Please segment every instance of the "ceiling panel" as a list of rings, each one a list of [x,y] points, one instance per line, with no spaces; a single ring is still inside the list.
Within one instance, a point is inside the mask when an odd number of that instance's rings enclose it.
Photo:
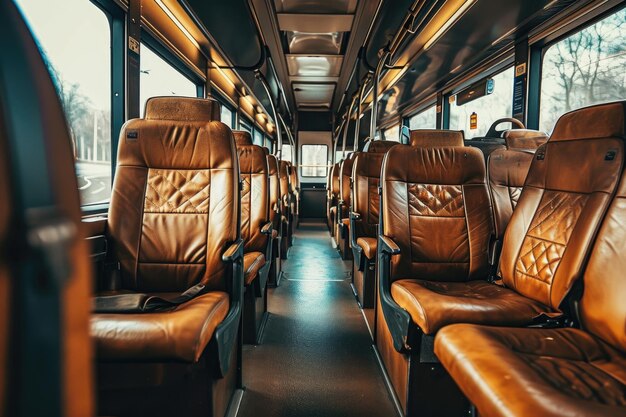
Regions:
[[[347,32],[351,30],[354,17],[351,15],[335,15],[313,14],[278,14],[279,29],[283,31],[297,31],[311,33]]]
[[[308,84],[294,83],[293,85],[294,91],[299,107],[318,107],[330,108],[331,103],[335,88],[335,84]]]
[[[311,55],[287,55],[286,57],[290,76],[317,77],[323,77],[327,76],[332,77],[339,77],[343,58],[342,56],[324,55],[319,55],[315,56]]]
[[[301,13],[340,14],[351,14],[355,12],[357,3],[357,0],[275,0],[275,6],[278,13]]]
[[[339,32],[325,33],[312,33],[287,31],[286,34],[290,54],[314,54],[337,55],[341,52],[341,47],[343,36],[343,34]]]

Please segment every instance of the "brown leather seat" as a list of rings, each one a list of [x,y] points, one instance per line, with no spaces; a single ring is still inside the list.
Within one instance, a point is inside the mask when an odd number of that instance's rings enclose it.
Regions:
[[[271,239],[269,235],[271,231],[269,212],[269,168],[265,152],[262,147],[253,144],[250,133],[246,131],[233,131],[239,160],[240,178],[242,182],[241,199],[241,236],[244,241],[244,285],[249,285],[258,277],[262,267],[270,260],[265,258],[271,249]],[[268,268],[265,268],[259,284],[260,291],[263,292],[267,277]]]
[[[280,188],[281,200],[281,219],[283,223],[282,227],[281,246],[281,259],[287,259],[287,251],[290,245],[290,213],[291,209],[290,198],[290,179],[288,161],[280,160],[279,163]]]
[[[266,288],[272,254],[272,247],[271,236],[273,228],[270,221],[269,204],[269,169],[267,157],[262,147],[253,144],[251,135],[246,131],[233,131],[237,148],[242,186],[241,191],[241,236],[244,242],[244,256],[243,261],[245,293],[244,298],[244,315],[243,322],[245,343],[254,343],[258,341],[260,327],[266,312]]]
[[[410,313],[421,311],[422,302],[414,288],[429,282],[465,282],[485,277],[488,270],[488,244],[492,229],[491,212],[487,187],[484,160],[479,150],[463,147],[463,135],[459,132],[444,132],[443,137],[456,139],[447,141],[441,140],[442,132],[431,130],[411,131],[411,142],[415,145],[394,147],[388,152],[382,169],[383,197],[383,233],[395,241],[402,253],[393,259],[391,267],[391,285],[390,289],[394,302]],[[434,332],[439,322],[434,322],[430,311],[423,314],[411,314],[413,321],[426,333]]]
[[[236,368],[236,329],[240,319],[241,303],[239,286],[243,284],[240,261],[232,261],[243,252],[239,232],[240,223],[239,168],[235,143],[231,130],[219,120],[219,104],[213,100],[172,97],[157,97],[147,100],[144,119],[134,119],[127,122],[121,132],[117,167],[107,224],[107,239],[113,252],[108,255],[120,263],[120,283],[115,290],[119,292],[176,295],[198,284],[204,284],[204,290],[192,300],[165,311],[136,314],[93,314],[91,321],[91,331],[99,359],[100,413],[106,415],[171,415],[173,408],[192,415],[192,409],[208,407],[205,398],[233,393]],[[190,390],[190,372],[213,381],[199,398],[183,400],[179,393]],[[158,386],[150,385],[152,372],[162,373],[164,382]],[[169,396],[162,395],[167,386]],[[223,398],[213,406],[225,403]],[[206,349],[210,342],[215,348]],[[221,379],[217,376],[234,375]]]
[[[350,226],[351,238],[351,245],[355,262],[353,271],[354,283],[359,300],[364,308],[373,307],[375,290],[375,266],[379,217],[379,207],[380,199],[378,191],[382,163],[387,151],[400,143],[388,141],[368,141],[364,148],[364,152],[359,153],[355,158],[352,177],[353,181],[352,192],[352,211],[351,216],[352,222]]]
[[[349,216],[351,204],[351,182],[353,166],[355,158],[358,153],[356,152],[347,155],[349,156],[340,163],[339,186],[339,195],[340,199],[338,203],[337,214],[337,227],[335,233],[335,239],[342,259],[352,259],[352,254],[350,248]]]
[[[11,51],[3,50],[0,64],[0,146],[0,416],[53,415],[67,417],[95,416],[93,397],[92,347],[89,336],[89,323],[92,277],[89,249],[81,225],[80,202],[70,135],[64,113],[47,66],[21,14],[13,2],[1,2],[0,7],[0,23],[3,29],[3,41],[11,45]],[[49,264],[40,269],[31,262],[38,257],[35,250],[24,250],[31,238],[24,227],[27,218],[32,232],[51,230],[55,244],[53,259],[67,266],[54,284],[50,283],[52,268]],[[36,158],[22,158],[25,149],[17,150],[20,143],[31,148],[43,143],[48,151],[44,155],[48,171],[54,174],[43,180],[36,178],[40,171],[31,167]],[[61,220],[66,228],[74,231],[65,243],[53,236],[61,229],[56,223],[43,223],[37,214],[54,213],[54,220]],[[53,298],[58,295],[60,299],[58,314],[53,316],[60,328],[45,327],[49,322],[41,314],[54,308]],[[35,204],[55,204],[36,210],[25,210],[27,194],[41,193]],[[51,186],[52,199],[45,198],[45,189],[22,190],[20,184],[32,183],[34,177],[42,187]],[[47,299],[44,306],[39,304],[39,296],[33,297],[33,290]],[[51,367],[57,381],[51,378]],[[27,298],[29,303],[21,304]]]
[[[336,218],[337,206],[339,198],[339,181],[340,163],[335,163],[332,167],[330,171],[328,182],[327,209],[327,222],[330,232],[334,235],[335,226]]]
[[[443,328],[436,337],[435,350],[441,361],[467,396],[476,406],[480,415],[485,417],[514,416],[558,417],[563,416],[626,416],[626,308],[626,281],[624,277],[626,257],[621,249],[626,238],[626,178],[622,175],[621,183],[599,231],[583,276],[584,288],[579,309],[582,329],[567,328],[551,329],[519,329],[459,324]],[[623,146],[619,143],[625,139],[626,102],[594,107],[568,114],[559,122],[553,136],[577,138],[590,143],[590,148],[607,146],[612,150],[601,152],[581,153],[560,167],[568,173],[578,172],[581,165],[594,164],[588,159],[598,159],[599,165],[612,165],[609,152],[615,152],[615,161],[622,161]]]
[[[399,240],[402,253],[410,252],[415,261],[408,265],[402,255],[393,259],[393,282],[391,292],[396,303],[408,311],[413,322],[425,333],[436,333],[442,326],[456,322],[507,325],[532,324],[541,313],[559,316],[561,303],[577,278],[589,250],[590,244],[617,184],[622,167],[622,140],[612,122],[621,114],[621,105],[612,104],[569,113],[560,119],[550,140],[537,151],[520,199],[505,234],[499,272],[504,286],[496,289],[495,284],[479,283],[462,283],[460,278],[484,279],[484,239],[478,247],[469,250],[473,257],[480,255],[468,265],[428,265],[421,254],[467,254],[468,247],[464,240],[448,233],[444,242],[424,228],[411,235],[410,246],[405,229],[415,230],[412,212],[432,214],[434,210],[423,203],[425,194],[416,194],[403,200],[410,202],[409,219],[399,211],[402,206],[397,201],[400,190],[393,182],[385,183],[384,202],[385,233]],[[460,209],[460,199],[449,191],[427,201],[436,204],[437,212],[451,213]],[[480,212],[468,209],[469,196],[465,191],[465,211],[470,216],[483,215],[489,204],[481,203]],[[392,159],[390,151],[387,167],[396,177],[393,166],[412,166],[404,161]],[[488,229],[479,222],[480,227],[468,227],[473,240]],[[428,171],[433,172],[432,161],[444,160],[443,151],[435,159],[424,157]],[[446,228],[441,230],[454,231],[450,223]],[[435,280],[446,284],[424,282]],[[399,277],[411,277],[406,282]],[[459,163],[461,154],[454,159]]]
[[[494,214],[495,232],[495,239],[502,240],[506,228],[521,194],[522,189],[536,149],[548,140],[547,134],[535,130],[518,129],[514,130],[507,130],[502,134],[506,142],[506,148],[495,149],[488,157],[487,170]]]

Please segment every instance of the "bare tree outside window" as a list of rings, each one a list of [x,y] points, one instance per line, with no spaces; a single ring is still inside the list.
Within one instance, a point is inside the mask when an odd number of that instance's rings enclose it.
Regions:
[[[554,44],[546,51],[543,61],[541,95],[540,129],[551,132],[558,118],[566,112],[586,106],[626,98],[626,26],[626,8]]]
[[[110,44],[111,30],[107,16],[90,1],[80,0],[16,0],[38,44],[54,82],[65,113],[73,144],[76,161],[76,168],[82,205],[108,202],[111,194],[111,67]]]
[[[436,129],[436,106],[433,105],[425,110],[409,118],[409,127],[411,130],[420,129]]]

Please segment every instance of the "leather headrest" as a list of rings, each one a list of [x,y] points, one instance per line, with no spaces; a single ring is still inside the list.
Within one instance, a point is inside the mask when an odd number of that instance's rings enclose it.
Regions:
[[[262,147],[264,152],[266,156],[270,155],[270,150],[266,147]]]
[[[443,147],[447,147],[464,146],[464,136],[463,131],[442,130],[434,129],[420,129],[416,130],[411,130],[410,145],[412,146],[424,148]]]
[[[618,101],[584,108],[567,113],[559,118],[556,124],[553,132],[550,138],[550,142],[613,137],[625,137],[625,123],[626,101]]]
[[[252,139],[252,138],[249,132],[245,131],[233,131],[233,135],[235,140],[236,146],[240,146],[251,145],[253,144]]]
[[[145,106],[145,114],[144,118],[147,120],[173,120],[178,121],[201,122],[220,121],[220,105],[215,99],[209,99],[173,96],[175,97],[153,97],[148,99]]]
[[[540,131],[527,129],[513,129],[503,132],[502,136],[505,140],[507,148],[512,149],[534,150],[543,144],[548,140],[548,135],[545,133]]]
[[[366,144],[364,148],[364,152],[373,153],[385,153],[394,146],[398,145],[398,142],[377,140],[378,141],[370,141]]]

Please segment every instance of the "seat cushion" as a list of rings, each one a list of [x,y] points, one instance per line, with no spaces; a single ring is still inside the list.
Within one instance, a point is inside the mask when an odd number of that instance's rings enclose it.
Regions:
[[[391,293],[393,298],[399,306],[407,310],[411,316],[414,323],[419,326],[425,334],[433,334],[446,325],[457,323],[468,323],[507,326],[523,326],[531,323],[533,319],[542,313],[554,313],[550,309],[540,303],[522,296],[511,290],[501,286],[483,281],[455,282],[443,282],[412,280],[400,280],[394,282],[391,287]]]
[[[363,254],[370,260],[375,259],[377,250],[377,239],[369,237],[361,237],[357,239],[357,243],[363,250]]]
[[[244,263],[244,281],[245,285],[251,284],[258,275],[259,270],[265,265],[265,257],[263,253],[259,252],[249,252],[244,254],[243,265]]]
[[[626,356],[593,336],[578,329],[565,328],[561,329],[503,328],[459,324],[446,327],[436,336],[434,351],[465,394],[476,406],[481,417],[527,416],[540,417],[583,416],[626,416]]]
[[[170,311],[140,314],[94,314],[91,318],[91,335],[94,341],[99,360],[134,360],[141,361],[160,360],[176,360],[190,362],[195,362],[199,359],[217,327],[227,315],[229,307],[229,298],[226,292],[214,291],[199,296]]]

